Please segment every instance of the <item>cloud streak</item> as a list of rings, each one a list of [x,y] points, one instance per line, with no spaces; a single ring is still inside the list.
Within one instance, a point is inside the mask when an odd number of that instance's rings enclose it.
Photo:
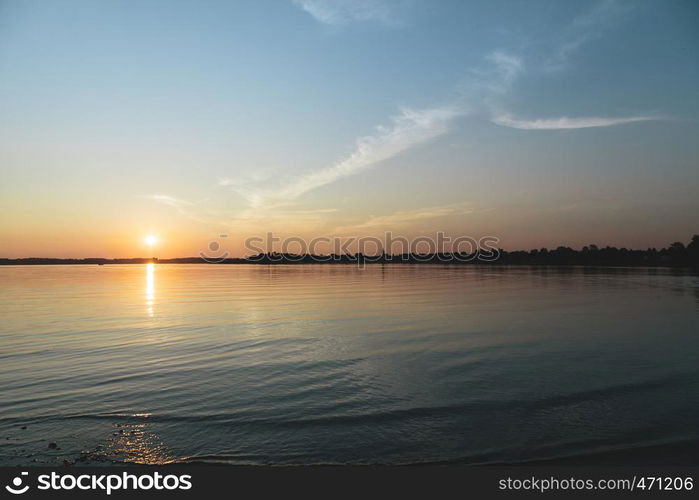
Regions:
[[[499,77],[496,80],[497,83],[490,85],[500,89],[507,90],[516,79],[524,70],[524,63],[521,58],[500,50],[496,50],[486,57],[495,67]]]
[[[219,185],[227,187],[247,201],[250,208],[258,210],[287,206],[306,193],[345,178],[359,174],[410,149],[420,146],[448,133],[455,119],[466,115],[479,105],[477,95],[483,92],[490,96],[504,94],[524,70],[524,63],[520,58],[503,51],[494,51],[486,56],[489,66],[473,70],[473,77],[467,84],[468,90],[462,88],[461,97],[448,105],[419,109],[403,107],[397,115],[391,117],[389,125],[376,126],[373,133],[357,139],[353,152],[337,163],[326,168],[307,173],[277,187],[257,187],[259,178],[219,179]]]
[[[572,118],[566,117],[542,119],[526,120],[515,118],[508,114],[502,114],[491,119],[492,122],[499,125],[512,128],[526,130],[563,130],[602,127],[606,127],[644,121],[657,120],[657,117],[649,116],[613,117],[584,117]]]
[[[336,227],[338,233],[344,234],[366,229],[385,228],[394,228],[424,220],[428,220],[485,211],[487,209],[476,209],[466,203],[461,203],[424,207],[419,209],[399,211],[389,215],[372,216],[367,220],[363,222],[351,225]]]
[[[372,22],[388,26],[395,24],[396,17],[389,4],[381,0],[293,0],[294,4],[300,7],[319,22],[328,25],[343,25],[355,21]]]
[[[362,172],[409,149],[419,146],[447,133],[452,120],[466,113],[466,108],[453,105],[444,107],[437,107],[418,110],[402,107],[400,114],[392,117],[390,126],[378,126],[373,134],[362,137],[357,140],[354,150],[349,156],[332,166],[303,175],[287,184],[275,189],[256,189],[247,185],[237,186],[230,186],[234,191],[246,199],[252,208],[272,207],[286,204],[308,192],[339,180]]]
[[[602,0],[590,9],[578,15],[567,28],[566,33],[556,51],[544,65],[544,69],[549,72],[559,71],[567,67],[569,58],[585,45],[601,37],[604,31],[610,28],[633,10],[633,5],[619,0]]]
[[[358,138],[354,152],[350,156],[331,167],[308,174],[280,190],[278,194],[285,198],[295,198],[311,190],[363,171],[406,150],[427,142],[446,133],[451,120],[464,112],[454,107],[443,107],[419,110],[403,108],[399,115],[392,117],[392,125],[388,127],[378,126],[374,134]]]
[[[179,213],[185,214],[188,208],[197,205],[197,203],[163,194],[153,194],[146,197],[153,201],[162,204],[175,208]]]
[[[152,201],[173,208],[181,215],[191,220],[206,224],[221,224],[220,215],[217,211],[206,210],[201,206],[209,200],[191,201],[163,194],[152,194],[145,197]]]

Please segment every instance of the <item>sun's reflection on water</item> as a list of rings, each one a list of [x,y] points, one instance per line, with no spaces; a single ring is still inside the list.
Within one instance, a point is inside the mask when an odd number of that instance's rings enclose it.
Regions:
[[[163,444],[153,432],[149,432],[145,423],[135,424],[116,424],[117,429],[112,433],[113,437],[108,441],[107,452],[108,456],[119,461],[130,463],[158,465],[156,464],[166,464],[172,462],[173,458],[168,451],[167,447]]]
[[[146,280],[145,299],[146,311],[149,316],[154,317],[155,284],[155,263],[147,263],[146,266]]]

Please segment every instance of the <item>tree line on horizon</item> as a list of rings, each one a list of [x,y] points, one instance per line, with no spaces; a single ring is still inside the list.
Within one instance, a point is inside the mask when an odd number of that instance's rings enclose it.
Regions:
[[[551,250],[545,248],[529,250],[509,251],[500,249],[496,256],[493,251],[455,254],[448,252],[443,252],[428,254],[394,254],[364,255],[360,253],[348,254],[310,255],[286,254],[273,252],[259,254],[242,258],[229,258],[218,260],[201,257],[191,257],[167,259],[147,258],[114,259],[98,258],[72,259],[48,258],[20,258],[16,259],[0,258],[0,265],[83,264],[139,264],[152,262],[167,263],[215,263],[228,264],[245,263],[249,264],[332,263],[441,263],[507,265],[571,265],[594,266],[659,266],[699,268],[699,235],[694,235],[689,243],[675,242],[667,247],[659,249],[651,248],[644,250],[637,250],[607,246],[599,247],[593,243],[578,250],[563,245]]]

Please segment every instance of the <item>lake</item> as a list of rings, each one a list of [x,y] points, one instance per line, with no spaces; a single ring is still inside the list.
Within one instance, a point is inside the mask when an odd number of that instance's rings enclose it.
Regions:
[[[668,269],[624,268],[599,269],[375,264],[361,270],[351,265],[148,265],[0,266],[0,465],[147,463],[306,464],[518,463],[554,460],[696,464],[699,431],[699,278]]]

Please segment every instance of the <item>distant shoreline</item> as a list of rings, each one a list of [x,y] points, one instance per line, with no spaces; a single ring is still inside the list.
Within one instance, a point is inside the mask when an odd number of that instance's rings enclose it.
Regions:
[[[577,250],[563,245],[551,250],[544,248],[527,251],[507,251],[502,249],[476,250],[470,253],[462,252],[413,253],[391,254],[385,253],[370,255],[360,253],[330,254],[300,254],[269,252],[238,258],[207,256],[160,259],[156,257],[120,258],[113,259],[93,257],[83,258],[48,258],[44,257],[0,258],[0,265],[81,265],[146,264],[150,263],[169,264],[364,264],[441,264],[468,265],[501,265],[623,267],[663,267],[699,269],[699,235],[694,235],[686,246],[681,242],[673,242],[668,248],[639,250],[606,246],[601,248],[593,244]]]
[[[345,260],[339,261],[258,261],[242,259],[228,259],[218,262],[211,262],[198,258],[148,259],[43,259],[31,258],[27,259],[0,259],[0,266],[18,266],[85,265],[99,266],[106,265],[126,265],[165,264],[175,265],[188,264],[239,265],[358,265],[358,261]],[[366,260],[360,264],[398,265],[467,266],[491,267],[508,266],[553,267],[626,268],[657,268],[682,269],[699,271],[699,265],[683,265],[668,263],[597,263],[513,262],[505,259],[488,262],[475,260],[470,262],[451,260],[402,261],[398,260]]]

